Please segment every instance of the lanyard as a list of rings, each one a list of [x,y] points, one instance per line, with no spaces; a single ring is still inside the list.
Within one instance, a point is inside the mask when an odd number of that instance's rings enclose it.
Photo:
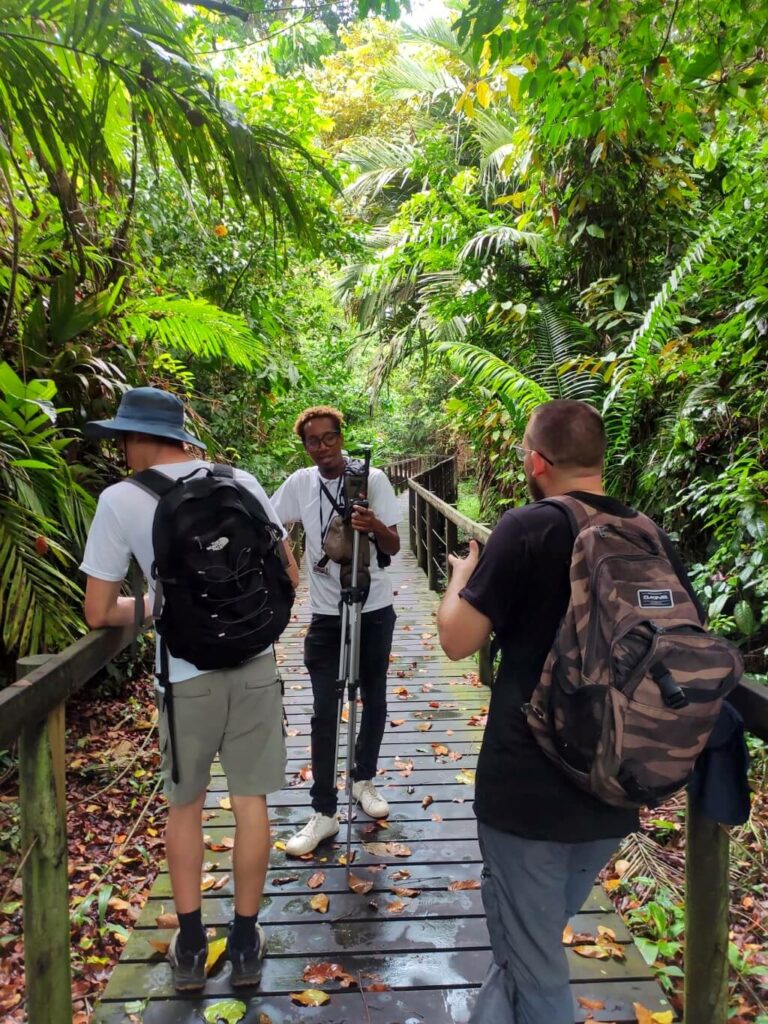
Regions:
[[[335,498],[330,492],[326,486],[321,475],[319,473],[319,513],[320,525],[321,551],[333,518],[337,512],[336,508],[339,504],[344,482],[344,474],[342,473],[338,481]],[[323,498],[327,491],[331,505],[328,521],[324,524],[323,509]]]

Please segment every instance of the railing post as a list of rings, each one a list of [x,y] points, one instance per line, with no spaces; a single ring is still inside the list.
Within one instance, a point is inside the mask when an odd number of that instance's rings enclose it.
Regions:
[[[427,572],[427,552],[424,534],[424,499],[419,495],[417,495],[416,506],[416,555],[419,566],[423,572]]]
[[[686,1024],[726,1024],[728,1014],[729,868],[729,836],[726,829],[700,812],[689,795],[687,803],[686,826],[686,866],[684,1007]]]
[[[435,592],[438,588],[438,576],[436,562],[436,516],[434,507],[429,503],[427,503],[426,512],[426,541],[427,563],[427,575],[429,588]]]
[[[409,488],[408,499],[408,517],[409,541],[411,550],[416,556],[417,550],[416,521],[417,496],[415,492]]]
[[[23,902],[27,1012],[31,1024],[72,1024],[70,950],[70,930],[67,861],[65,770],[65,705],[61,702],[46,718],[25,727],[20,734],[19,759],[20,807],[22,850],[29,851],[23,870]]]

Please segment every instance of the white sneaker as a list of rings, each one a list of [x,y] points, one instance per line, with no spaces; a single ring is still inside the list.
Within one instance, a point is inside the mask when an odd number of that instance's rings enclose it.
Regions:
[[[388,815],[390,809],[388,803],[376,790],[371,779],[353,782],[352,791],[353,798],[359,803],[366,814],[374,818],[383,818]]]
[[[314,813],[307,824],[286,842],[285,852],[290,856],[301,856],[311,852],[324,840],[335,836],[339,831],[339,820],[336,814],[329,816],[318,813]]]

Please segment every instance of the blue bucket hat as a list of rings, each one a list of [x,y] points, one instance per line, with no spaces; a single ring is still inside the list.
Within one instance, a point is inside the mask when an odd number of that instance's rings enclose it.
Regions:
[[[117,437],[124,433],[134,432],[186,442],[204,450],[206,445],[184,429],[184,405],[178,396],[155,387],[139,387],[128,391],[123,395],[115,418],[86,422],[84,429],[85,437],[101,439]]]

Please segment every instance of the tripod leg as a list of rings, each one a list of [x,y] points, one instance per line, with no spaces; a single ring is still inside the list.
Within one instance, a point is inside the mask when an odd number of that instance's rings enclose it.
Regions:
[[[349,634],[348,687],[349,711],[347,743],[347,808],[346,861],[348,874],[351,869],[351,831],[353,788],[352,772],[355,760],[357,696],[359,688],[360,641],[361,627],[361,603],[358,599],[350,604]],[[359,563],[359,552],[360,534],[355,532],[353,548],[353,583],[357,585],[357,570]]]
[[[348,678],[350,650],[349,635],[349,608],[348,604],[343,604],[341,611],[340,649],[339,670],[337,680],[337,711],[335,745],[333,765],[333,784],[335,789],[337,784],[338,770],[338,761],[340,745],[340,736],[344,704],[346,697],[346,683]]]

